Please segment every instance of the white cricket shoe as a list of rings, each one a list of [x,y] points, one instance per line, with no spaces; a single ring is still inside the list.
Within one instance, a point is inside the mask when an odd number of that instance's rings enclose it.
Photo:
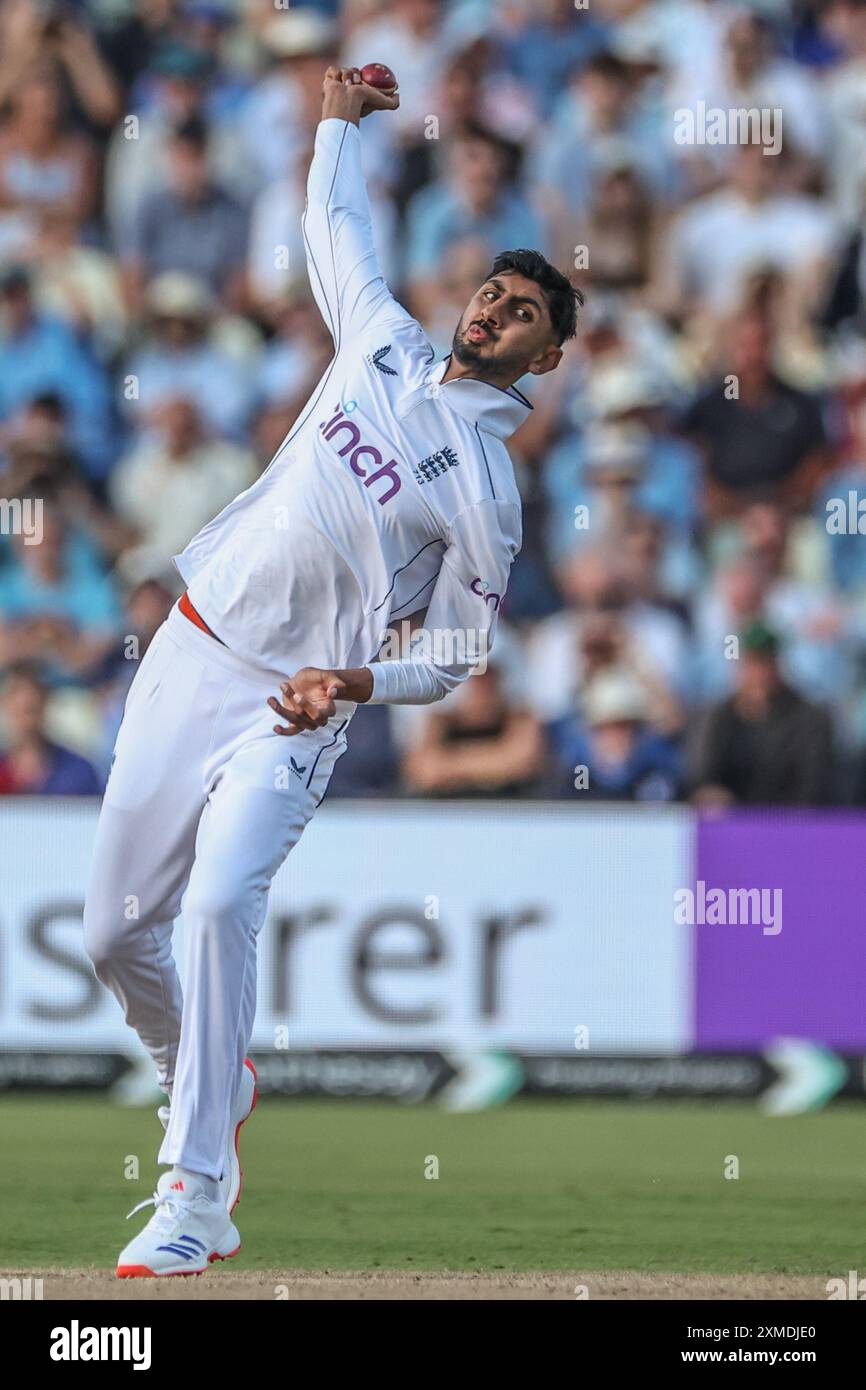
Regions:
[[[219,1183],[228,1213],[232,1214],[239,1201],[243,1183],[243,1173],[239,1157],[239,1141],[240,1129],[256,1107],[258,1097],[256,1070],[248,1057],[244,1063],[239,1089],[233,1105],[223,1169]],[[167,1129],[170,1116],[170,1107],[166,1105],[159,1108],[157,1113],[163,1129]]]
[[[195,1179],[174,1179],[170,1170],[160,1177],[155,1196],[140,1203],[129,1213],[130,1217],[148,1205],[155,1205],[154,1214],[142,1231],[129,1242],[119,1256],[116,1272],[118,1278],[153,1277],[199,1274],[205,1271],[211,1262],[230,1258],[240,1249],[240,1237],[222,1201],[209,1199]]]

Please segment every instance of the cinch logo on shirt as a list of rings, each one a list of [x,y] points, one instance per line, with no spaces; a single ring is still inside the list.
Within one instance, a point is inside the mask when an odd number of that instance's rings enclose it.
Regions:
[[[494,611],[498,610],[501,600],[501,595],[490,590],[490,582],[484,580],[479,577],[475,577],[470,585],[471,591],[484,598],[485,603],[492,603],[494,607]]]
[[[386,490],[377,495],[376,500],[382,506],[400,491],[401,480],[397,472],[398,462],[394,458],[383,464],[381,452],[375,446],[363,443],[359,427],[345,417],[343,408],[339,407],[336,413],[329,421],[320,423],[319,427],[327,441],[332,441],[345,431],[348,437],[337,451],[340,457],[349,456],[349,463],[354,473],[364,481],[364,486],[369,487],[383,478],[387,478],[389,485]],[[369,467],[361,465],[362,457],[370,460]]]
[[[450,468],[458,465],[460,461],[454,449],[448,446],[443,446],[442,450],[436,451],[426,458],[413,468],[413,475],[419,483],[423,483],[442,475]]]

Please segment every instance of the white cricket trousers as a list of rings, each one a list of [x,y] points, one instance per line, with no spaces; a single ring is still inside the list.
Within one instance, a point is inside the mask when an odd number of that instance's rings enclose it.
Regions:
[[[252,669],[175,608],[152,640],[130,689],[98,825],[84,912],[85,945],[99,979],[112,991],[156,1064],[159,1085],[171,1087],[171,1117],[157,1161],[220,1177],[232,1105],[252,1033],[256,1001],[256,938],[264,920],[271,878],[299,837],[325,791],[336,759],[344,752],[351,705],[322,729],[285,737],[272,732],[279,719],[265,702],[288,674]],[[184,927],[186,972],[183,994],[172,952],[172,925],[180,912]]]

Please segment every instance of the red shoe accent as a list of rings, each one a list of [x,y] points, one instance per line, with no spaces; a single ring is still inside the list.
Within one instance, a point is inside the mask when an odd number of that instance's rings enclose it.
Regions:
[[[239,1203],[244,1183],[244,1172],[240,1163],[239,1146],[239,1137],[240,1129],[245,1120],[242,1120],[236,1127],[234,1142],[236,1155],[238,1159],[239,1171],[239,1183],[238,1194],[229,1213],[231,1216]],[[247,1120],[255,1109],[258,1101],[258,1094],[257,1085],[254,1085],[253,1101]],[[257,1084],[257,1072],[250,1059],[246,1058],[244,1064],[251,1072]]]
[[[170,1190],[177,1190],[184,1191],[184,1186],[183,1181],[179,1181],[170,1186]]]
[[[234,1250],[225,1255],[221,1255],[216,1252],[212,1253],[208,1258],[208,1262],[212,1263],[216,1261],[223,1261],[227,1259],[230,1259],[237,1255],[241,1247],[240,1244]]]

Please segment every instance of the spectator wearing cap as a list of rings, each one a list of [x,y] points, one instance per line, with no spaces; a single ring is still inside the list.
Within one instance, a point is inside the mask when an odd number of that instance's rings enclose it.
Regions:
[[[575,529],[578,518],[572,517],[572,548],[580,537],[592,538],[592,543],[618,545],[629,519],[637,510],[636,495],[647,471],[649,435],[639,424],[596,424],[586,432],[583,453],[583,479],[585,488],[582,503],[586,510],[586,529]]]
[[[78,455],[82,469],[94,483],[102,483],[113,461],[114,421],[106,371],[68,325],[39,311],[34,303],[30,272],[20,265],[10,265],[0,272],[0,421],[7,421],[36,396],[54,394],[68,415],[70,440]]]
[[[267,66],[266,71],[248,95],[239,114],[239,130],[244,143],[245,159],[256,172],[259,190],[295,171],[298,161],[310,150],[321,113],[322,74],[330,63],[336,61],[340,31],[335,20],[305,5],[293,6],[274,12],[261,29],[260,38]],[[365,170],[369,173],[369,151],[365,150]]]
[[[619,496],[622,523],[629,511],[658,519],[666,534],[663,563],[664,587],[672,595],[682,596],[697,580],[697,559],[692,540],[698,515],[700,471],[700,458],[694,447],[670,433],[662,406],[662,394],[646,373],[628,363],[615,363],[591,376],[585,397],[597,421],[581,432],[568,433],[548,454],[542,471],[548,504],[548,551],[556,563],[563,562],[580,543],[598,537],[598,527],[607,525],[612,501]]]
[[[219,344],[212,332],[214,303],[207,286],[199,279],[181,272],[165,272],[149,284],[145,297],[147,335],[144,342],[128,361],[123,374],[131,389],[125,392],[125,403],[134,426],[143,427],[154,409],[165,400],[181,395],[195,403],[208,432],[242,440],[253,409],[255,394],[251,363],[243,362]]]
[[[670,401],[674,391],[661,374],[656,375],[633,353],[626,352],[598,365],[591,374],[587,388],[587,401],[594,418],[607,425],[641,429],[645,433],[646,465],[636,495],[636,503],[643,510],[661,517],[674,535],[684,540],[692,535],[700,517],[701,458],[698,450],[675,432]]]
[[[570,434],[553,449],[545,462],[544,482],[548,505],[547,549],[555,565],[566,562],[574,551],[584,545],[599,544],[612,520],[612,513],[635,505],[636,495],[647,466],[647,434],[639,427],[598,422],[580,435]]]
[[[407,243],[405,273],[414,312],[425,322],[437,303],[439,278],[452,245],[469,238],[483,243],[491,260],[504,248],[528,246],[545,252],[547,240],[542,223],[520,186],[514,180],[514,152],[507,142],[479,127],[467,127],[455,136],[447,153],[447,175],[419,191],[411,200],[407,211]]]
[[[230,308],[242,309],[246,299],[245,266],[247,239],[247,215],[239,203],[211,178],[208,161],[208,131],[202,118],[193,115],[173,130],[168,150],[168,184],[146,195],[130,222],[128,235],[121,249],[125,287],[132,312],[139,310],[144,285],[155,276],[172,271],[196,275]]]
[[[0,754],[0,794],[73,796],[101,794],[102,785],[92,765],[78,754],[52,740],[46,730],[48,691],[36,668],[25,663],[18,663],[7,672],[0,694],[0,712],[3,729],[3,750]]]
[[[42,209],[38,219],[38,230],[29,244],[27,260],[33,281],[35,301],[40,311],[69,325],[80,340],[89,343],[101,363],[112,365],[123,345],[128,327],[128,320],[119,267],[114,257],[100,247],[79,240],[80,229],[71,212],[60,209]]]
[[[782,679],[778,663],[779,641],[777,635],[760,620],[753,621],[742,634],[735,674],[735,693],[709,709],[697,738],[690,769],[695,801],[699,806],[819,806],[832,799],[836,774],[831,722],[826,709],[807,700]]]
[[[574,446],[581,432],[594,422],[615,423],[620,420],[645,424],[655,436],[665,436],[666,443],[679,438],[670,419],[670,407],[683,396],[682,346],[668,327],[635,300],[591,287],[580,315],[578,338],[565,346],[559,371],[526,382],[532,393],[534,409],[513,440],[516,449],[546,471],[550,452],[559,442]],[[697,509],[694,498],[698,479],[686,488],[678,516],[684,506],[692,517]],[[700,457],[692,445],[685,450],[689,470]],[[676,469],[679,489],[686,483],[681,464]],[[572,476],[566,465],[566,481]]]
[[[650,705],[645,687],[631,670],[614,665],[595,674],[585,685],[578,711],[551,724],[547,731],[553,764],[552,793],[581,800],[670,801],[678,797],[684,777],[678,742],[653,730],[648,723]]]

